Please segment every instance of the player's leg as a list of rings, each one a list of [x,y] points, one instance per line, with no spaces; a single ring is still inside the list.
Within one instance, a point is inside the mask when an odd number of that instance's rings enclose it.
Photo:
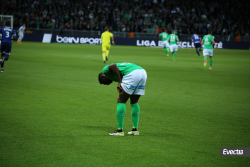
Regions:
[[[123,127],[124,122],[124,118],[126,111],[126,103],[127,101],[130,96],[130,95],[125,92],[126,91],[122,91],[119,93],[119,97],[117,101],[117,114],[116,112],[117,118],[118,130],[114,131],[116,132],[110,133],[109,134],[109,135],[118,136],[124,136]]]
[[[210,65],[209,70],[211,71],[212,70],[213,60],[212,56],[210,56]]]
[[[209,56],[210,58],[210,65],[209,70],[211,71],[212,70],[213,60],[213,50],[210,50]]]
[[[20,33],[17,41],[18,45],[19,44],[21,43],[22,35]]]
[[[173,61],[175,61],[176,55],[177,49],[178,51],[178,46],[176,45],[174,45],[173,50]]]
[[[195,42],[195,47],[197,55],[200,57],[200,55],[198,49],[199,45],[196,43]]]
[[[174,52],[174,49],[173,45],[170,45],[170,52],[173,56]]]
[[[136,87],[134,92],[133,95],[130,96],[130,101],[132,109],[131,113],[133,125],[132,131],[128,132],[128,134],[133,135],[139,135],[138,126],[139,122],[140,108],[138,102],[141,95],[145,95],[145,86],[147,78],[147,74],[145,70],[141,69],[142,70],[138,70],[138,73],[136,77],[140,79],[138,86]]]
[[[22,44],[22,42],[21,42],[23,38],[23,35],[21,35],[20,38],[20,44]]]
[[[138,102],[139,99],[141,95],[133,95],[131,96],[130,97],[130,101],[132,110],[131,113],[132,118],[133,126],[132,130],[129,132],[128,133],[128,134],[133,135],[139,135],[138,126],[139,122],[140,108]]]
[[[107,47],[106,54],[106,58],[105,56],[107,62],[108,58],[109,52],[111,45],[108,45]]]
[[[167,54],[166,43],[166,41],[164,41],[162,42],[163,48],[165,53]]]
[[[204,62],[204,67],[208,66],[207,65],[207,62],[208,50],[206,49],[203,50],[203,54],[204,60],[203,58]]]
[[[102,54],[103,62],[106,63],[106,51],[107,49],[105,44],[102,44]]]

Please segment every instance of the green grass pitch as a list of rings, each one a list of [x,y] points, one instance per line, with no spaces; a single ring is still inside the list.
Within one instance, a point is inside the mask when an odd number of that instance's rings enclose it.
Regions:
[[[5,72],[0,74],[0,167],[17,166],[47,167],[58,166],[100,166],[117,167],[140,166],[144,167],[153,166],[186,166],[197,167],[206,166],[210,167],[219,166],[250,166],[250,157],[220,157],[220,147],[250,147],[250,55],[248,50],[214,50],[214,62],[212,71],[208,70],[209,66],[203,68],[203,58],[198,57],[194,49],[178,49],[175,63],[171,56],[167,57],[162,48],[115,46],[111,47],[108,64],[119,62],[130,62],[142,66],[147,72],[146,95],[141,97],[139,103],[141,110],[139,125],[140,136],[130,136],[126,135],[123,137],[109,136],[108,132],[112,132],[117,129],[116,116],[116,104],[118,96],[115,82],[109,86],[99,85],[98,76],[104,66],[101,55],[101,45],[48,44],[24,42],[21,46],[13,42],[12,53],[9,61],[5,63]],[[126,112],[124,124],[125,134],[132,129],[131,112],[131,107],[128,100],[126,107]]]

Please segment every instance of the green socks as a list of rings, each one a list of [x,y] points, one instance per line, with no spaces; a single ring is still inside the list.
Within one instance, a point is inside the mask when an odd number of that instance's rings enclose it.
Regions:
[[[171,49],[167,48],[167,51],[170,52],[170,50]]]
[[[212,57],[210,60],[210,65],[212,68],[213,61]]]
[[[176,52],[174,52],[173,55],[173,59],[177,58],[176,57]]]
[[[138,128],[138,127],[139,120],[140,108],[138,103],[134,103],[136,104],[131,104],[132,110],[131,112],[133,124],[133,128]]]
[[[207,57],[204,57],[204,62],[207,61]]]
[[[165,53],[167,53],[167,49],[165,47],[164,49]]]
[[[118,129],[123,129],[124,119],[125,114],[126,112],[125,103],[117,103],[117,117]],[[137,103],[133,104],[131,104],[132,109],[131,113],[133,124],[133,128],[138,128],[139,119],[140,109],[139,104]]]
[[[117,103],[117,117],[118,129],[123,129],[124,117],[126,112],[125,103]]]

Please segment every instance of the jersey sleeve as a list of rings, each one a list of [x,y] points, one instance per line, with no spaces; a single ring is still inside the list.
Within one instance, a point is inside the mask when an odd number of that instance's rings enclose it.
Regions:
[[[16,36],[16,33],[13,29],[13,35],[11,36]]]
[[[158,35],[161,36],[162,36],[162,32],[161,34]]]
[[[103,69],[102,72],[105,74],[109,72],[108,66],[110,65],[106,65]]]
[[[176,35],[176,39],[178,39],[178,35]]]
[[[114,36],[112,35],[114,34],[110,33],[110,37]]]

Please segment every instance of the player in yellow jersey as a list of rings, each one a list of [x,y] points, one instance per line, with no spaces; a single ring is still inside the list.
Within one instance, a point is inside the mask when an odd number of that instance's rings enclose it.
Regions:
[[[105,32],[103,32],[101,36],[102,42],[102,53],[103,61],[105,64],[108,59],[108,56],[111,45],[110,40],[110,38],[112,38],[112,42],[113,46],[115,44],[114,42],[114,38],[113,34],[109,32],[109,27],[105,27]]]

